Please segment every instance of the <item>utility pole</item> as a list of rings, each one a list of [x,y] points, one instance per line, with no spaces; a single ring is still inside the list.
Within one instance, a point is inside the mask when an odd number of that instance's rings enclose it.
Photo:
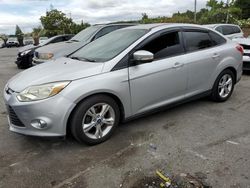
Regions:
[[[229,0],[227,0],[226,7],[227,5],[227,12],[226,19],[226,23],[228,23],[229,19]]]
[[[196,16],[197,8],[197,0],[195,0],[194,5],[194,22],[195,24],[197,20]]]

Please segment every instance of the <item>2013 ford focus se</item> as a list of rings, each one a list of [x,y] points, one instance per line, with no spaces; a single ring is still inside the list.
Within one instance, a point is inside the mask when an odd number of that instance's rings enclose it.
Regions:
[[[139,25],[118,30],[94,41],[66,58],[62,58],[35,67],[20,73],[11,79],[5,87],[4,96],[8,112],[10,130],[22,134],[38,136],[64,136],[69,130],[78,141],[90,144],[98,144],[108,139],[113,133],[119,122],[141,115],[164,106],[172,105],[195,97],[210,96],[215,101],[221,102],[227,100],[231,95],[234,89],[234,85],[240,80],[242,72],[242,47],[219,34],[215,31],[195,25],[181,24],[154,24],[152,25]]]

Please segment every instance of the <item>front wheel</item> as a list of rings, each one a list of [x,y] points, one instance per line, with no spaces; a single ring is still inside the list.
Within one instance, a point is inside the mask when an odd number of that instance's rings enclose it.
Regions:
[[[221,102],[223,102],[229,99],[232,94],[232,93],[234,89],[235,80],[235,76],[231,70],[227,69],[223,71],[222,71],[218,77],[217,78],[214,84],[211,97],[214,101]]]
[[[92,145],[98,144],[107,140],[112,134],[119,123],[120,118],[120,114],[119,107],[115,101],[115,100],[108,96],[104,95],[96,95],[85,100],[76,108],[73,114],[70,125],[72,134],[79,142],[83,142],[87,144]]]

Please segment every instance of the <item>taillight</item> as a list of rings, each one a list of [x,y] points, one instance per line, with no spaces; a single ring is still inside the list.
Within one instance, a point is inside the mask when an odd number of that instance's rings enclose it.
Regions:
[[[236,48],[243,56],[244,53],[244,49],[241,45],[237,45]]]

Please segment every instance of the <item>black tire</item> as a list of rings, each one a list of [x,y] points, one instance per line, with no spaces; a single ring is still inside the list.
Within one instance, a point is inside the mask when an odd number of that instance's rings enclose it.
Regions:
[[[236,79],[234,74],[231,70],[227,69],[223,71],[222,71],[217,78],[215,82],[212,90],[211,99],[216,102],[223,102],[228,100],[231,96],[233,92],[235,83],[235,79]],[[228,95],[224,97],[222,97],[219,93],[219,83],[222,78],[225,75],[229,75],[232,79],[232,87]]]
[[[113,98],[110,97],[106,95],[96,95],[86,99],[77,106],[73,113],[71,117],[70,124],[69,124],[71,132],[75,139],[82,143],[84,143],[90,145],[95,145],[103,142],[110,138],[113,133],[114,133],[115,129],[118,125],[120,120],[120,112],[119,107]],[[102,137],[97,139],[93,139],[89,137],[84,133],[82,125],[82,122],[86,112],[93,106],[99,103],[105,103],[112,107],[114,111],[115,116],[115,120],[113,125],[111,129],[106,135]]]

